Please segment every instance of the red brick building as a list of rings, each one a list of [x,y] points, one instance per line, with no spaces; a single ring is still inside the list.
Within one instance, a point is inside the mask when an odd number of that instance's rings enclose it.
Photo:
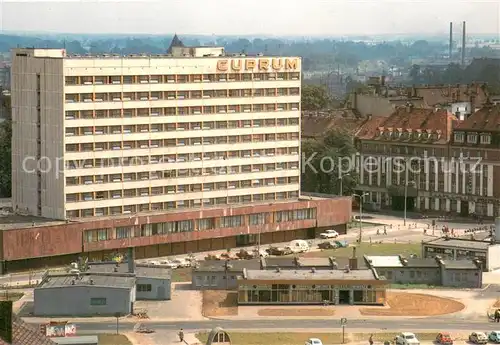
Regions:
[[[351,197],[324,199],[303,197],[296,201],[278,202],[221,208],[211,208],[164,213],[154,213],[130,216],[98,218],[69,222],[51,222],[46,220],[18,217],[9,224],[9,217],[5,217],[0,224],[0,266],[5,271],[12,271],[30,268],[68,264],[79,256],[88,256],[90,260],[102,260],[118,253],[125,253],[127,247],[134,247],[137,259],[156,257],[193,252],[216,250],[256,244],[259,236],[261,244],[281,242],[297,239],[314,238],[318,233],[327,228],[335,229],[341,233],[346,233],[346,224],[351,218]]]

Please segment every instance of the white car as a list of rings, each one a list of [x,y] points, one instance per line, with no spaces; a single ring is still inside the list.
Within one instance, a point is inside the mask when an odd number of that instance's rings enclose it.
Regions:
[[[306,341],[305,345],[323,345],[321,340],[317,338],[310,338]]]
[[[396,337],[395,341],[396,345],[420,345],[420,343],[414,333],[408,332],[402,332]]]
[[[149,265],[156,266],[160,265],[160,262],[156,261],[148,261],[147,264]]]
[[[177,267],[189,267],[191,266],[191,262],[184,258],[178,258],[173,260],[172,259],[172,263],[177,265]]]
[[[176,263],[168,260],[163,260],[158,263],[162,266],[169,268],[174,269],[179,267]]]
[[[269,253],[262,249],[258,250],[256,247],[254,250],[253,248],[253,253],[256,257],[258,256],[262,258],[264,258],[269,257]]]
[[[336,238],[340,235],[334,230],[327,230],[319,235],[321,239],[327,239]]]

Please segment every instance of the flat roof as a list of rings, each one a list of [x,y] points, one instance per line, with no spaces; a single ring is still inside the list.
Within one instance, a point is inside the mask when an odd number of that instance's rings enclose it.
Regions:
[[[120,219],[130,218],[131,216],[126,214],[112,215],[83,218],[73,218],[66,220],[53,219],[21,214],[15,214],[11,212],[8,213],[0,214],[0,231],[4,230],[8,230],[28,228],[47,226],[54,226],[69,223],[84,223],[94,221]],[[195,208],[183,209],[153,211],[136,213],[131,217],[153,216],[157,215],[168,214],[201,210],[227,208],[220,205],[213,205]],[[295,199],[279,200],[273,201],[273,204],[279,204],[305,201],[312,200],[324,200],[329,199],[348,198],[339,196],[323,197],[301,196]],[[260,202],[256,202],[249,205],[268,205],[271,203],[264,201]],[[235,205],[231,209],[236,209],[248,206],[248,205]],[[1,199],[3,203],[10,203],[10,199]]]
[[[35,289],[46,288],[75,287],[76,286],[86,286],[122,288],[131,288],[135,286],[136,277],[130,276],[124,276],[100,274],[80,274],[79,278],[73,274],[67,274],[65,275],[50,275]],[[71,283],[75,280],[75,284]]]
[[[377,267],[403,267],[403,265],[401,261],[399,256],[365,256],[364,258],[369,261],[370,265],[371,265],[376,268]]]
[[[275,270],[247,270],[246,275],[244,279],[253,280],[328,280],[378,280],[373,271],[369,269],[363,270],[351,270],[347,272],[344,270],[318,270],[312,273],[312,270],[281,270],[278,272]]]
[[[127,262],[116,264],[118,263],[112,262],[92,262],[88,264],[88,269],[84,273],[99,273],[118,274],[129,273],[128,264]],[[172,274],[171,269],[163,267],[152,266],[137,264],[135,266],[135,272],[134,272],[137,277],[152,278],[157,278],[170,279]],[[117,271],[114,271],[116,267]]]
[[[445,268],[450,269],[473,269],[475,270],[480,268],[471,260],[443,260],[443,261]]]
[[[230,266],[229,271],[234,272],[241,272],[245,269],[252,270],[260,270],[260,259],[252,259],[250,260],[231,260],[229,263]],[[217,272],[225,270],[226,261],[222,260],[207,260],[203,261],[199,261],[198,264],[199,266],[193,270],[200,272],[206,271],[207,272]]]
[[[442,237],[428,242],[424,242],[423,244],[429,246],[435,246],[453,248],[461,248],[473,250],[480,250],[487,251],[488,247],[492,245],[490,242],[471,240],[452,238],[447,239]]]

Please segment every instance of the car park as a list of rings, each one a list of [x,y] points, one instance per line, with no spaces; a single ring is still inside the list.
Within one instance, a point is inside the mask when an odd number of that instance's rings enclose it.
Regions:
[[[488,338],[484,332],[472,332],[469,336],[469,342],[470,342],[474,344],[484,344],[488,343]]]
[[[437,344],[446,345],[453,345],[453,341],[450,334],[446,332],[441,332],[443,333],[439,333],[436,337],[436,342]]]
[[[401,332],[395,339],[395,341],[396,345],[420,345],[420,343],[418,339],[415,335],[414,333],[408,332]]]
[[[493,342],[494,343],[500,343],[500,331],[492,331],[488,336],[489,341]]]
[[[316,338],[310,338],[306,341],[305,345],[323,345],[322,341],[320,339]]]

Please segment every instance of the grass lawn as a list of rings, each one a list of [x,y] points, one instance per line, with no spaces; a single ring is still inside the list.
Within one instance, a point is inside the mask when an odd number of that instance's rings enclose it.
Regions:
[[[264,344],[269,345],[302,345],[306,342],[308,338],[315,337],[321,339],[324,344],[342,344],[342,333],[297,333],[293,332],[285,333],[256,333],[228,332],[231,339],[231,344],[236,345],[260,345]],[[346,343],[352,341],[368,341],[370,334],[366,333],[346,333],[345,338]],[[374,342],[382,342],[388,340],[392,340],[396,337],[397,333],[374,333]],[[436,333],[416,333],[417,338],[421,341],[435,340]],[[197,336],[201,343],[206,343],[208,333],[204,332],[202,333],[198,333]]]
[[[190,268],[178,268],[173,270],[172,271],[172,282],[191,282],[191,275],[192,269]]]
[[[407,257],[411,254],[415,254],[420,257],[421,251],[421,243],[374,243],[372,244],[364,242],[359,245],[356,244],[358,258],[362,258],[365,255],[401,255]],[[313,252],[309,252],[305,255],[308,257],[351,257],[353,245],[346,248],[332,249]]]
[[[99,334],[98,337],[98,345],[132,345],[132,342],[124,335],[118,334]]]

